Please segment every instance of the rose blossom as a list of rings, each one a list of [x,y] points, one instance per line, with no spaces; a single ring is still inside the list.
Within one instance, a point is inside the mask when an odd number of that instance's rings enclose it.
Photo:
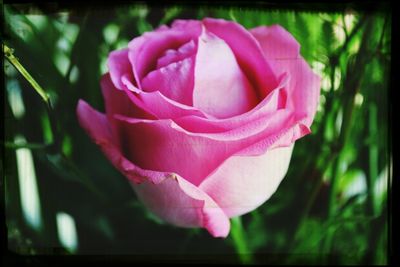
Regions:
[[[125,49],[111,52],[108,59],[108,72],[102,77],[101,86],[105,104],[105,114],[98,112],[81,99],[78,104],[77,112],[80,124],[118,170],[129,179],[140,200],[157,216],[172,224],[185,227],[205,227],[214,237],[226,237],[230,228],[229,218],[250,212],[265,202],[275,191],[286,173],[295,141],[310,132],[319,97],[320,78],[314,74],[299,52],[301,47],[289,32],[277,25],[268,27],[263,26],[248,30],[237,23],[220,19],[206,18],[202,20],[175,20],[170,27],[164,26],[133,39]]]

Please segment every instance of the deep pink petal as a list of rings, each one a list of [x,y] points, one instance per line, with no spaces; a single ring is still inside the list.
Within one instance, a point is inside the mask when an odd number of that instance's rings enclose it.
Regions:
[[[165,96],[170,99],[183,104],[190,106],[192,106],[192,101],[194,78],[194,57],[190,57],[180,61],[174,62],[151,72],[142,80],[142,87],[144,91],[150,92],[155,91],[159,91]]]
[[[203,19],[203,23],[209,31],[213,33],[226,42],[232,50],[243,72],[252,84],[259,94],[259,97],[262,99],[272,90],[277,87],[277,79],[272,70],[272,69],[263,57],[263,53],[258,42],[244,27],[237,23],[221,19],[208,18]]]
[[[109,73],[107,73],[102,76],[101,81],[101,86],[103,97],[105,104],[105,108],[107,116],[111,116],[114,114],[120,114],[129,117],[141,118],[146,119],[154,119],[154,116],[147,112],[145,108],[138,105],[130,100],[127,96],[124,90],[117,89],[112,81]]]
[[[256,92],[252,87],[238,65],[235,56],[229,47],[223,40],[208,32],[203,27],[203,31],[198,40],[198,49],[196,57],[196,62],[194,78],[193,105],[209,114],[219,118],[231,117],[245,112],[249,110],[257,104],[257,99]]]
[[[292,35],[279,25],[273,25],[268,27],[266,26],[261,26],[250,30],[250,32],[259,42],[262,48],[264,54],[267,59],[295,59],[299,58],[300,52],[300,46],[299,44]]]
[[[135,163],[142,168],[165,172],[173,172],[183,177],[195,185],[197,185],[223,161],[238,149],[239,149],[241,144],[227,146],[225,142],[210,139],[205,136],[199,136],[188,133],[181,129],[170,120],[143,120],[119,116],[115,116],[116,122],[121,130],[119,134],[124,143],[124,153],[128,159]]]
[[[137,183],[139,183],[149,178],[153,181],[159,181],[165,178],[162,173],[144,171],[131,164],[120,152],[116,143],[116,140],[112,133],[111,127],[105,115],[95,110],[91,107],[83,100],[79,100],[77,107],[77,112],[78,120],[81,126],[98,146],[99,145],[103,152],[116,168],[120,170],[127,178]]]
[[[146,170],[139,167],[124,157],[121,152],[115,144],[111,129],[106,116],[90,107],[86,102],[79,100],[77,108],[77,114],[80,125],[100,148],[107,157],[118,170],[131,181],[134,188],[138,195],[151,210],[162,219],[180,226],[192,227],[194,226],[206,228],[214,237],[226,237],[229,232],[230,226],[228,218],[215,202],[205,193],[197,187],[175,174],[170,172],[159,172],[152,170]]]
[[[134,84],[134,78],[132,70],[132,66],[128,58],[129,50],[128,48],[125,49],[112,51],[109,55],[107,63],[111,79],[116,88],[121,89],[123,89],[124,85],[121,79],[124,77],[129,80]]]
[[[233,217],[242,215],[255,209],[265,202],[276,190],[281,181],[284,177],[288,168],[293,147],[294,146],[286,147],[269,150],[261,156],[233,156],[229,158],[213,173],[203,181],[199,187],[214,199],[229,217]]]

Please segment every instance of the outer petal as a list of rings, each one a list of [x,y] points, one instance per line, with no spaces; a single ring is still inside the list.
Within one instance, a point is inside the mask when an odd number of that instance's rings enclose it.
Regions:
[[[273,145],[279,137],[283,134],[281,122],[285,122],[284,117],[287,121],[291,121],[291,115],[287,112],[283,111],[275,114],[268,123],[255,123],[249,130],[254,131],[253,135],[243,135],[242,132],[233,130],[228,134],[222,136],[218,134],[199,134],[186,131],[171,120],[156,120],[158,121],[129,118],[115,115],[113,124],[116,124],[119,130],[118,135],[123,141],[123,145],[124,155],[139,166],[146,169],[150,168],[157,171],[169,172],[173,172],[183,177],[196,186],[200,184],[205,178],[222,164],[226,159],[242,150],[246,149],[246,155],[259,155],[264,153],[266,149]],[[263,141],[264,150],[260,152],[260,148],[252,145]],[[273,135],[269,134],[271,132],[275,133]]]
[[[148,182],[133,186],[138,196],[152,212],[161,218],[175,225],[186,227],[197,227],[201,226],[205,228],[215,237],[227,237],[230,227],[229,219],[218,205],[206,194],[200,189],[179,176],[175,175],[172,178],[166,179],[161,183],[155,184]]]
[[[305,60],[299,54],[300,47],[296,40],[286,30],[279,26],[275,25],[270,27],[259,27],[251,30],[251,32],[261,45],[265,57],[271,66],[274,72],[277,76],[287,73],[290,79],[287,88],[288,102],[287,107],[295,112],[298,118],[304,118],[304,126],[309,128],[313,120],[318,103],[320,92],[320,77],[313,72]]]
[[[134,81],[133,73],[132,70],[132,66],[128,59],[129,50],[128,48],[124,49],[112,51],[109,55],[107,63],[110,74],[111,79],[116,88],[123,89],[124,85],[122,78],[126,79],[132,82]]]
[[[293,147],[291,146],[269,150],[261,156],[233,156],[229,158],[213,173],[203,181],[199,187],[214,199],[229,217],[239,216],[253,210],[265,202],[275,191],[287,172]]]
[[[300,48],[299,44],[292,35],[279,25],[273,25],[268,27],[266,26],[261,26],[250,30],[250,33],[259,41],[266,59],[295,59],[299,58]]]
[[[150,172],[143,171],[130,163],[126,158],[124,158],[118,148],[110,126],[106,116],[105,115],[94,110],[83,100],[79,100],[77,108],[77,112],[78,120],[81,126],[93,140],[98,145],[99,145],[103,152],[112,163],[116,167],[129,179],[138,183],[143,182],[149,176],[151,176],[151,180],[160,181],[165,178],[162,173]]]
[[[163,219],[177,225],[190,227],[197,226],[204,227],[215,237],[225,237],[228,235],[230,226],[228,218],[215,202],[205,193],[197,187],[189,183],[184,179],[171,172],[159,172],[140,168],[125,158],[115,144],[109,124],[105,115],[98,112],[93,109],[85,102],[80,100],[77,107],[77,113],[79,122],[93,140],[99,145],[103,152],[116,168],[131,181],[135,190],[141,198],[150,209]]]
[[[196,57],[195,76],[193,95],[193,104],[200,109],[219,118],[231,117],[246,112],[256,105],[257,101],[256,91],[252,87],[246,77],[242,72],[238,64],[232,51],[224,41],[213,34],[208,32],[204,27],[203,31],[198,41],[198,49]]]
[[[269,60],[274,67],[274,71],[278,74],[285,72],[289,73],[290,77],[289,83],[287,89],[287,108],[294,111],[298,119],[303,119],[303,125],[309,128],[311,125],[317,109],[320,93],[320,77],[313,72],[305,60],[301,57],[297,59],[279,60]]]
[[[242,26],[237,23],[220,19],[205,18],[203,22],[207,29],[225,41],[230,47],[237,58],[238,62],[246,76],[257,90],[259,94],[260,98],[264,98],[267,94],[277,86],[277,79],[269,65],[263,57],[263,54],[260,46],[256,39]]]
[[[130,117],[140,118],[147,119],[153,119],[156,117],[148,112],[143,105],[138,105],[132,102],[126,94],[124,90],[117,89],[111,79],[111,74],[107,73],[101,77],[101,87],[107,116],[111,116],[116,113]]]
[[[226,142],[211,139],[204,136],[192,135],[174,126],[172,120],[160,120],[154,121],[129,118],[115,115],[115,124],[119,126],[120,131],[118,135],[124,142],[124,154],[133,162],[143,168],[166,172],[173,172],[183,177],[195,185],[197,185],[223,161],[237,150],[241,144],[232,145],[228,146]]]

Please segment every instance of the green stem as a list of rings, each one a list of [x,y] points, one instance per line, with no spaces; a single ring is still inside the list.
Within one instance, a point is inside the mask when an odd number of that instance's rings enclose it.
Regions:
[[[60,138],[61,134],[60,134],[56,118],[54,117],[56,116],[54,110],[49,94],[43,89],[29,73],[14,55],[13,53],[14,51],[13,49],[4,44],[3,43],[3,48],[4,54],[7,59],[20,73],[29,83],[40,96],[44,102],[46,106],[46,110],[49,117],[51,127],[52,131],[52,135],[54,136],[54,143],[50,147],[53,152],[56,152],[60,150]]]
[[[37,144],[30,144],[22,146],[30,149],[49,148],[50,155],[48,155],[56,165],[59,164],[63,166],[68,170],[72,170],[73,174],[77,177],[79,177],[78,181],[85,185],[86,187],[105,201],[106,197],[92,182],[92,181],[85,176],[83,176],[79,169],[75,166],[73,162],[68,159],[61,151],[61,141],[60,137],[62,136],[56,116],[55,111],[50,98],[46,92],[34,79],[22,65],[19,61],[13,54],[13,49],[9,48],[7,45],[3,44],[4,54],[7,59],[22,75],[30,84],[40,96],[46,105],[46,110],[49,117],[52,133],[54,140],[52,144],[47,144],[43,145]],[[5,145],[11,148],[21,148],[17,145],[6,142]]]
[[[3,44],[3,48],[4,54],[7,59],[22,75],[31,85],[44,101],[46,103],[49,105],[50,101],[50,97],[49,96],[45,91],[34,79],[28,72],[20,63],[18,59],[13,55],[13,49],[9,48],[7,45]]]
[[[231,219],[231,231],[233,243],[237,253],[239,255],[240,259],[243,264],[252,264],[253,262],[253,258],[250,250],[246,241],[245,230],[244,232],[243,226],[241,221],[241,217],[236,217]]]

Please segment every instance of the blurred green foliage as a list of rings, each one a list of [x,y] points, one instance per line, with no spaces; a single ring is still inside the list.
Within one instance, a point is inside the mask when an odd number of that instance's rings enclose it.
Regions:
[[[70,9],[58,12],[48,13],[33,5],[4,5],[5,29],[2,38],[29,72],[49,94],[54,108],[49,114],[41,99],[19,73],[5,59],[5,148],[4,167],[6,219],[9,249],[20,254],[97,254],[172,255],[190,260],[216,258],[224,262],[238,262],[239,256],[217,258],[223,255],[236,255],[233,239],[213,239],[206,231],[195,229],[183,229],[165,224],[147,212],[137,200],[127,180],[116,171],[78,125],[75,110],[78,99],[85,99],[96,108],[104,111],[99,82],[102,73],[107,72],[106,59],[109,52],[125,46],[132,38],[177,18],[192,18],[215,17],[234,20],[248,28],[264,25],[280,24],[293,34],[301,45],[301,53],[322,79],[321,98],[311,134],[296,143],[288,174],[273,197],[257,210],[242,217],[243,238],[256,263],[330,263],[347,264],[366,263],[387,264],[388,238],[387,192],[390,185],[391,163],[389,147],[388,94],[391,54],[391,16],[385,12],[359,12],[352,10],[330,13],[283,10],[256,10],[244,8],[190,7],[151,7],[143,5],[129,5],[110,8]],[[41,211],[41,227],[37,229],[31,226],[22,203],[21,188],[23,181],[18,176],[18,160],[15,152],[23,146],[32,153]],[[70,230],[76,228],[77,240],[63,241],[62,233]],[[16,135],[24,136],[28,143],[20,145],[14,142]],[[69,215],[73,223],[68,220],[59,223],[60,213]]]

